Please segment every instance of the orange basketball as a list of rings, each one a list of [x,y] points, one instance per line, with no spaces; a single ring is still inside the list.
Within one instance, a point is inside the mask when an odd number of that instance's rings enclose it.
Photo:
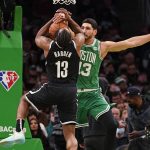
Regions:
[[[67,28],[68,27],[68,23],[65,21],[63,21],[59,23],[55,23],[55,22],[51,24],[50,28],[49,26],[49,30],[50,38],[52,38],[53,39],[55,34],[59,29],[63,28]]]

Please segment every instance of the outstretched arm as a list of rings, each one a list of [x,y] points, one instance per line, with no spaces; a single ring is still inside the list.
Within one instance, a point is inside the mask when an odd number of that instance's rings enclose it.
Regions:
[[[106,50],[109,52],[116,52],[125,50],[129,48],[132,48],[140,46],[145,44],[149,42],[150,42],[150,34],[146,34],[148,35],[136,36],[123,41],[117,42],[112,42],[108,41],[104,42],[105,46],[106,46]]]
[[[44,55],[47,56],[49,49],[50,43],[52,40],[52,39],[47,37],[48,32],[49,34],[49,29],[50,25],[54,22],[59,22],[65,19],[60,15],[56,15],[56,13],[53,18],[46,23],[38,32],[35,38],[35,42],[38,47],[44,50]]]

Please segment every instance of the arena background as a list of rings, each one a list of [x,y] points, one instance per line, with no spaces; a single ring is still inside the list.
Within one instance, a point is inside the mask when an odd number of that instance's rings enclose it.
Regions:
[[[88,17],[96,19],[99,25],[97,37],[103,41],[109,40],[114,41],[122,40],[132,36],[150,33],[150,1],[148,0],[111,0],[77,0],[77,4],[64,5],[56,4],[54,5],[52,0],[25,0],[27,1],[19,0],[6,0],[6,7],[4,7],[4,1],[0,0],[0,24],[0,75],[0,125],[0,139],[4,138],[11,134],[12,130],[15,126],[15,120],[18,103],[23,92],[26,92],[41,82],[41,78],[45,71],[45,61],[42,50],[36,47],[34,41],[35,36],[39,28],[50,19],[58,8],[63,7],[72,12],[72,17],[81,25],[82,20]],[[138,85],[145,93],[150,91],[150,84],[148,80],[150,77],[150,45],[149,43],[132,50],[130,48],[131,56],[128,50],[124,52],[112,54],[109,54],[103,64],[101,69],[100,76],[105,76],[108,80],[110,84],[114,82],[115,78],[119,76],[121,71],[120,67],[123,62],[130,63],[131,57],[133,57],[136,71],[138,74],[134,80],[130,79],[128,85]],[[27,140],[24,149],[38,149],[42,149],[41,142],[37,139],[31,139],[31,135],[27,121],[25,126],[27,132],[26,136]],[[111,64],[114,70],[111,74],[111,78],[104,68],[109,66]],[[13,150],[23,149],[21,146],[15,146]],[[9,84],[4,79],[5,74],[9,78]],[[143,82],[141,75],[146,76],[147,80]]]

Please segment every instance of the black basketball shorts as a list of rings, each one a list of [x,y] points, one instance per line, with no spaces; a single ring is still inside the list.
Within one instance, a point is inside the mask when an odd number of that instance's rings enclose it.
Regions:
[[[25,95],[26,99],[33,107],[37,109],[46,107],[50,107],[52,105],[57,105],[59,117],[62,124],[75,124],[76,119],[77,103],[76,97],[77,89],[76,87],[72,86],[57,86],[46,84],[45,84],[38,89],[30,91]]]

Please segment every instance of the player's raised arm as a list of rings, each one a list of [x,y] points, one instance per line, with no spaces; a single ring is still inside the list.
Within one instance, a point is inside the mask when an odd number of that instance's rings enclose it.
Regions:
[[[84,44],[85,40],[84,33],[83,35],[81,27],[77,24],[79,23],[74,22],[76,21],[72,19],[71,14],[70,12],[63,8],[61,8],[57,10],[56,13],[63,13],[65,14],[65,18],[68,22],[69,28],[71,28],[72,31],[71,32],[73,31],[75,34],[73,38],[73,40],[74,40],[76,44],[76,48],[78,55],[80,55],[80,51],[83,44]]]
[[[62,21],[63,18],[59,15],[57,15],[55,14],[53,18],[48,21],[43,27],[41,27],[37,34],[35,38],[35,42],[38,47],[44,50],[44,52],[48,52],[50,43],[52,40],[51,38],[46,35],[49,33],[49,28],[52,24],[54,22],[58,22]]]
[[[47,22],[43,27],[41,27],[37,34],[35,38],[35,42],[37,46],[45,51],[48,51],[50,42],[52,40],[50,38],[46,37],[46,35],[48,32],[49,27],[53,22],[53,18]]]

